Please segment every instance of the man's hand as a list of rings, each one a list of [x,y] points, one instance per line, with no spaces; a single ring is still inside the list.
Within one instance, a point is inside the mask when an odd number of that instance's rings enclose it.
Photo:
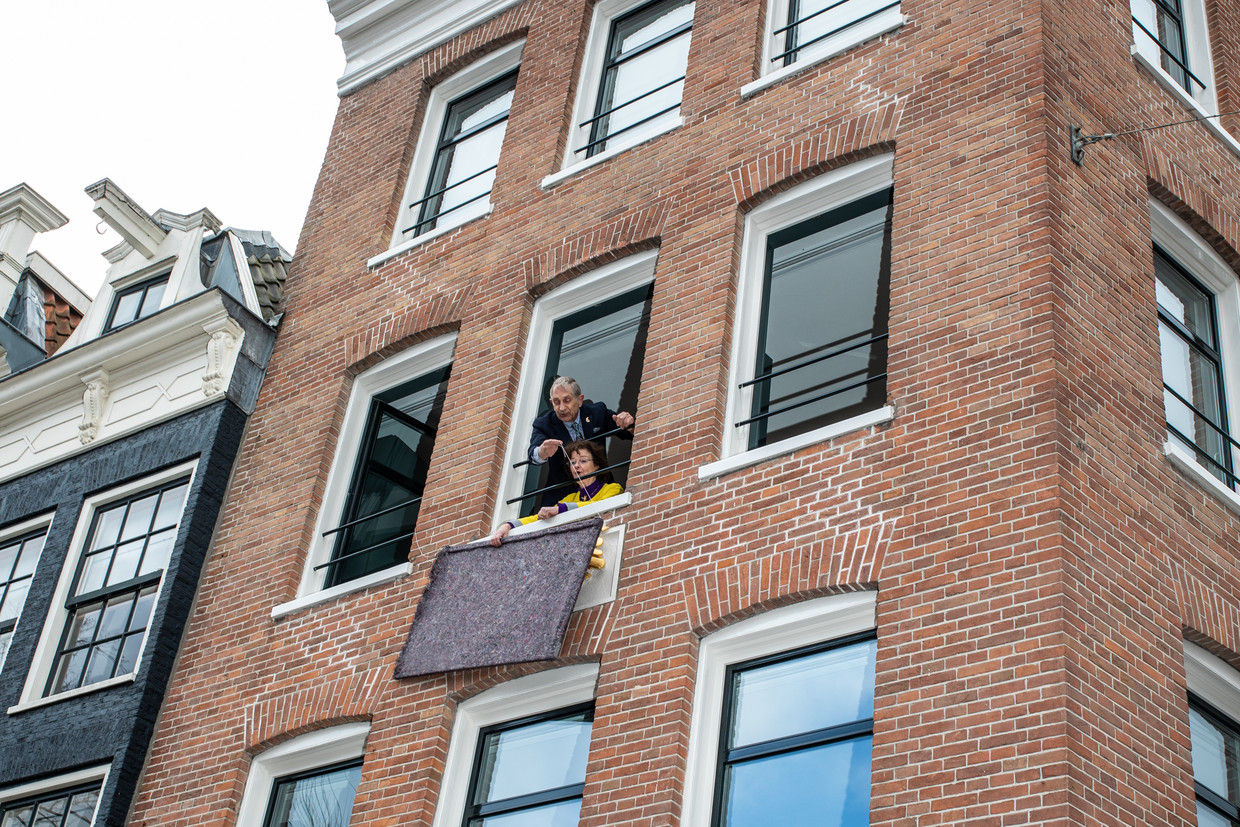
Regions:
[[[499,547],[501,545],[502,541],[509,533],[512,527],[508,522],[505,522],[490,536],[490,544],[495,547]]]
[[[544,460],[548,459],[556,453],[560,449],[562,442],[556,439],[546,439],[538,446],[537,451],[538,456]]]
[[[633,427],[634,421],[634,417],[629,413],[625,412],[621,412],[614,415],[613,419],[617,427],[627,430],[629,430]]]

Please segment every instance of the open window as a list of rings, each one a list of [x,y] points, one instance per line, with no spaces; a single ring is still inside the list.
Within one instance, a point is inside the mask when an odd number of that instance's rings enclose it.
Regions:
[[[614,412],[627,412],[637,416],[642,368],[644,361],[652,293],[655,252],[634,255],[577,279],[541,298],[535,305],[508,451],[509,462],[500,490],[504,497],[496,511],[501,520],[534,512],[547,487],[547,465],[558,460],[554,457],[541,465],[532,462],[529,452],[532,422],[550,412],[548,397],[553,378],[564,375],[577,380],[588,403],[601,403]],[[611,423],[606,430],[607,465],[614,480],[626,485],[632,445]],[[559,496],[572,492],[571,484]]]
[[[714,474],[890,419],[892,412],[886,404],[892,198],[890,154],[834,171],[787,192],[749,213],[745,222],[724,440],[724,462],[703,472]]]
[[[415,531],[448,385],[455,333],[413,346],[360,374],[354,381],[297,598],[272,610],[277,617],[305,606],[406,574],[409,569],[408,556]]]
[[[901,26],[904,22],[900,0],[770,0],[766,17],[767,26],[762,73],[764,79],[751,86],[760,88],[803,68],[826,59]]]

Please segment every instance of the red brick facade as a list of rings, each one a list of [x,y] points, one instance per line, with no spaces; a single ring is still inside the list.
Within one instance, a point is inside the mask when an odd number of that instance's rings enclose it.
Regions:
[[[871,825],[1195,824],[1183,639],[1189,638],[1240,668],[1240,517],[1167,459],[1148,199],[1163,201],[1240,270],[1240,149],[1196,123],[1090,145],[1081,168],[1069,160],[1069,124],[1094,134],[1188,119],[1190,113],[1133,58],[1129,3],[902,1],[906,25],[743,98],[739,88],[758,77],[766,0],[697,1],[680,127],[543,189],[564,154],[591,10],[586,0],[527,0],[343,98],[287,288],[287,312],[215,541],[130,823],[153,826],[234,824],[252,758],[296,735],[351,720],[371,723],[352,825],[431,824],[458,703],[513,677],[572,662],[600,665],[581,825],[679,825],[700,638],[740,619],[818,595],[877,590],[877,648]],[[392,669],[437,549],[489,532],[533,303],[550,290],[634,251],[658,249],[628,505],[611,519],[627,527],[618,600],[575,614],[559,661],[395,681]],[[700,482],[698,467],[719,460],[744,214],[795,184],[880,153],[894,153],[888,401],[894,420]],[[445,330],[459,335],[408,577],[272,620],[271,607],[296,596],[354,375]],[[387,250],[431,87],[479,56],[522,37],[527,39],[489,214],[370,269],[365,261]],[[1219,112],[1240,101],[1240,18],[1231,3],[1207,0]]]

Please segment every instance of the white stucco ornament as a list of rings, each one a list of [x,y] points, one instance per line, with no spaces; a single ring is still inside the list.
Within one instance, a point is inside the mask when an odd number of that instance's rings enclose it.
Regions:
[[[243,333],[239,325],[228,316],[203,326],[204,330],[210,334],[206,351],[206,368],[203,374],[203,394],[208,397],[218,395],[225,390],[231,370],[234,355]]]
[[[80,377],[86,388],[83,394],[83,414],[79,429],[79,440],[84,445],[89,444],[97,438],[100,424],[102,423],[104,408],[109,395],[109,376],[106,369],[101,368]]]

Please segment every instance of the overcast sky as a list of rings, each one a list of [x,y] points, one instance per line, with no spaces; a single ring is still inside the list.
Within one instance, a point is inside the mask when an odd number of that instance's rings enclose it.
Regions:
[[[337,103],[335,81],[343,71],[343,55],[326,0],[213,0],[207,4],[161,0],[0,0],[0,76],[8,79],[0,96],[5,114],[0,129],[0,191],[25,181],[71,219],[64,228],[37,236],[32,245],[93,298],[105,275],[107,263],[101,253],[121,240],[110,229],[101,235],[85,187],[107,176],[148,212],[164,208],[183,214],[207,207],[227,226],[270,230],[287,249],[294,250],[328,138]]]

